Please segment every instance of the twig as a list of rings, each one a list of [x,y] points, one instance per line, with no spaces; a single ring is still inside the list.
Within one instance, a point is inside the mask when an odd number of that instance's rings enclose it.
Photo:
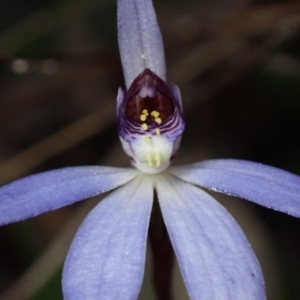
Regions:
[[[30,170],[48,159],[57,155],[70,148],[76,144],[94,135],[107,127],[114,122],[115,103],[112,103],[91,114],[80,119],[71,124],[52,135],[48,136],[44,139],[13,157],[0,164],[0,183],[2,184],[26,174]]]
[[[190,82],[205,72],[218,66],[218,65],[227,61],[235,60],[235,56],[240,56],[247,52],[252,62],[250,48],[256,50],[254,56],[256,60],[258,52],[262,53],[264,57],[268,54],[270,54],[284,42],[294,37],[299,34],[300,18],[300,4],[290,3],[288,5],[274,6],[258,8],[247,8],[236,12],[237,17],[233,18],[228,24],[223,24],[222,30],[220,30],[222,24],[218,24],[218,29],[210,39],[206,42],[198,42],[198,46],[194,46],[188,53],[184,53],[182,58],[169,69],[170,76],[173,81],[182,85]],[[256,39],[260,41],[252,43]],[[244,66],[241,62],[239,66]]]
[[[87,213],[94,206],[94,201],[88,201],[77,211],[71,215],[69,221],[68,219],[67,224],[54,240],[49,247],[35,263],[17,280],[0,296],[0,300],[9,300],[24,299],[22,300],[30,299],[37,291],[41,289],[54,274],[62,264],[67,252],[72,239],[78,227]]]

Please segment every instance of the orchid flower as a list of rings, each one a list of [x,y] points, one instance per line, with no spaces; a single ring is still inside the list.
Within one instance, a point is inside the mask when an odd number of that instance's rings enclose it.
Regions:
[[[154,192],[157,194],[164,221],[177,258],[190,299],[226,299],[230,300],[251,299],[256,300],[265,299],[265,290],[262,272],[258,261],[246,237],[233,218],[205,189],[239,197],[300,218],[300,177],[276,168],[248,161],[229,159],[210,160],[183,166],[170,166],[178,150],[185,123],[179,87],[175,84],[170,87],[166,84],[166,70],[162,39],[151,0],[118,0],[118,38],[126,86],[126,91],[119,89],[117,100],[117,112],[119,123],[119,135],[124,150],[131,160],[132,168],[118,168],[94,166],[72,167],[49,171],[27,177],[3,186],[0,190],[0,224],[6,224],[26,219],[114,189],[111,193],[90,212],[80,227],[70,247],[63,269],[63,291],[65,299],[77,300],[90,299],[137,299],[144,275],[146,243]]]

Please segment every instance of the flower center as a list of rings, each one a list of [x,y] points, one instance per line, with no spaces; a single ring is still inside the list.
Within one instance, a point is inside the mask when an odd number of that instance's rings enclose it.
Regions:
[[[184,130],[185,123],[181,114],[181,105],[179,89],[173,86],[173,89],[168,87],[165,82],[149,69],[145,69],[132,83],[126,94],[121,92],[118,97],[119,104],[118,111],[120,117],[119,128],[119,132],[124,151],[132,158],[132,163],[136,168],[145,173],[152,174],[159,173],[165,170],[170,165],[171,161],[178,149],[180,142],[180,138]]]
[[[154,73],[150,69],[145,69],[132,83],[127,93],[125,113],[127,117],[136,122],[141,124],[143,129],[147,130],[150,125],[159,125],[173,115],[174,111],[174,105],[167,85]]]

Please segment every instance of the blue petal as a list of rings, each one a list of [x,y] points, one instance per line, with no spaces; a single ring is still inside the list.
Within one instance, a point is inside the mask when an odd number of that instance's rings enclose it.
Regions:
[[[121,58],[127,89],[131,85],[132,81],[146,68],[148,68],[158,75],[161,79],[166,80],[166,70],[163,43],[160,31],[158,26],[154,9],[151,0],[118,0],[118,38]]]
[[[245,236],[230,214],[216,201],[209,195],[200,189],[190,184],[184,182],[174,177],[162,178],[156,184],[159,201],[166,226],[168,230],[189,295],[191,299],[212,300],[238,300],[245,299],[258,300],[265,299],[264,281],[259,264]]]
[[[107,197],[90,213],[81,226],[76,235],[73,241],[64,266],[63,277],[64,300],[81,300],[85,299],[94,300],[103,299],[107,300],[112,299],[136,299],[140,289],[143,278],[145,261],[146,241],[149,221],[153,197],[153,188],[151,180],[138,177],[131,182],[112,193]]]
[[[174,84],[172,84],[171,89],[172,94],[178,105],[179,109],[182,115],[183,112],[183,109],[181,93],[178,85]]]
[[[139,173],[131,169],[125,169],[94,166],[96,167],[72,167],[49,171],[24,178],[3,186],[0,190],[0,225],[18,221],[71,204],[75,202],[107,191],[117,187],[127,182],[135,177]]]
[[[230,195],[241,197],[266,207],[300,217],[300,177],[286,171],[273,167],[253,162],[240,160],[224,159],[219,160],[211,160],[180,167],[172,168],[171,173],[186,181],[205,187],[211,190],[221,192]]]

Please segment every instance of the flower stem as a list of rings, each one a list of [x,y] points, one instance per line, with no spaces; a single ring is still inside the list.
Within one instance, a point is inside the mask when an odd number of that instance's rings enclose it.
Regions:
[[[153,281],[157,296],[157,300],[172,300],[173,298],[171,289],[172,269],[173,269],[174,255],[173,249],[169,238],[167,230],[164,223],[156,194],[155,193],[150,223],[149,230],[149,237],[153,258]]]

